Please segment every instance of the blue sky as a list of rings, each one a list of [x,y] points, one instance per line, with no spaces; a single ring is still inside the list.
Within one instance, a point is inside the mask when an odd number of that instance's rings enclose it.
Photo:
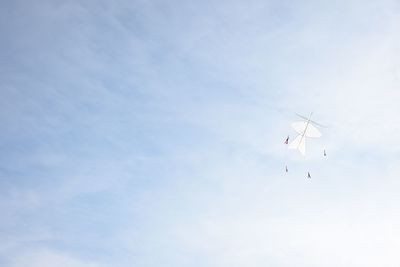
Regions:
[[[0,265],[7,267],[37,267],[218,266],[398,266],[400,243],[399,173],[400,153],[400,63],[400,4],[395,1],[177,1],[78,1],[4,1],[0,2],[0,126]],[[316,121],[327,125],[321,138],[310,144],[307,158],[286,149],[282,143],[288,134],[295,137],[290,125],[297,113],[307,114],[313,110]],[[327,159],[320,156],[323,148],[329,153]],[[313,179],[306,180],[306,171],[312,171]],[[291,171],[284,173],[286,163]]]

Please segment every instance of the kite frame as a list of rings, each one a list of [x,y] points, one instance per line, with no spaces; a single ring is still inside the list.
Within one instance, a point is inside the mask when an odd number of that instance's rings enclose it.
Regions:
[[[313,113],[314,112],[311,112],[309,117],[308,118],[297,113],[295,113],[297,116],[305,120],[305,121],[312,122],[310,123],[314,124],[319,127],[323,128],[327,128],[327,126],[322,125],[312,120],[311,121],[311,117]]]
[[[299,149],[300,145],[302,142],[305,134],[307,130],[309,124],[311,120],[311,115],[312,117],[313,112],[311,112],[309,118],[307,119],[307,123],[305,128],[302,134],[302,136],[298,145],[297,144],[297,149]],[[297,112],[296,114],[298,115]]]

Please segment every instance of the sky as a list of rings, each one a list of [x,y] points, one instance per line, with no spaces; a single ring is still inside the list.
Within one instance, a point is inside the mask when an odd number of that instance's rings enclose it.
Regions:
[[[400,113],[400,2],[393,0],[284,1],[238,0],[225,1],[135,0],[96,1],[88,0],[39,0],[35,1],[3,0],[0,4],[0,265],[6,267],[171,267],[390,266],[400,265]],[[307,143],[307,156],[303,157],[283,144],[287,135],[294,139],[295,133],[290,124],[298,119],[294,113],[307,115],[311,112],[315,120],[327,127],[321,129],[322,137]],[[309,170],[313,179],[305,177]],[[324,148],[328,157],[321,156]]]

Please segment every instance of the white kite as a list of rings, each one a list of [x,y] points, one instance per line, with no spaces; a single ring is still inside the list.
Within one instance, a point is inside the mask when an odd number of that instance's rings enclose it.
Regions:
[[[298,114],[297,115],[304,120],[292,123],[292,126],[297,133],[299,134],[289,145],[289,149],[296,149],[300,151],[303,156],[305,156],[306,152],[306,147],[305,149],[306,142],[306,138],[317,138],[321,136],[321,132],[316,128],[316,126],[323,127],[323,126],[311,120],[312,112],[308,118],[307,118]]]

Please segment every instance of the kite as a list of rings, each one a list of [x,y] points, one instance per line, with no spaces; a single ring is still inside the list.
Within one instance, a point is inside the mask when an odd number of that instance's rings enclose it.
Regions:
[[[288,145],[288,149],[297,149],[304,157],[306,154],[306,140],[313,138],[318,138],[322,136],[322,135],[318,128],[325,127],[315,121],[311,120],[312,113],[307,117],[300,115],[296,113],[296,115],[302,119],[301,121],[298,121],[291,124],[292,128],[297,132],[297,136],[289,145],[289,135],[285,140],[284,144]],[[307,178],[311,179],[311,175],[310,172],[307,172]],[[324,148],[323,155],[326,158],[326,151]],[[286,164],[285,169],[286,173],[288,172],[288,168]]]
[[[289,140],[289,136],[288,135],[284,143],[284,144],[288,144]]]
[[[307,118],[303,116],[296,114],[304,120],[292,123],[292,126],[294,129],[299,135],[290,143],[289,148],[290,149],[295,149],[299,150],[302,155],[305,156],[306,152],[306,138],[316,138],[321,137],[322,134],[320,132],[316,127],[317,126],[321,126],[321,125],[311,120],[312,112],[308,118]]]

